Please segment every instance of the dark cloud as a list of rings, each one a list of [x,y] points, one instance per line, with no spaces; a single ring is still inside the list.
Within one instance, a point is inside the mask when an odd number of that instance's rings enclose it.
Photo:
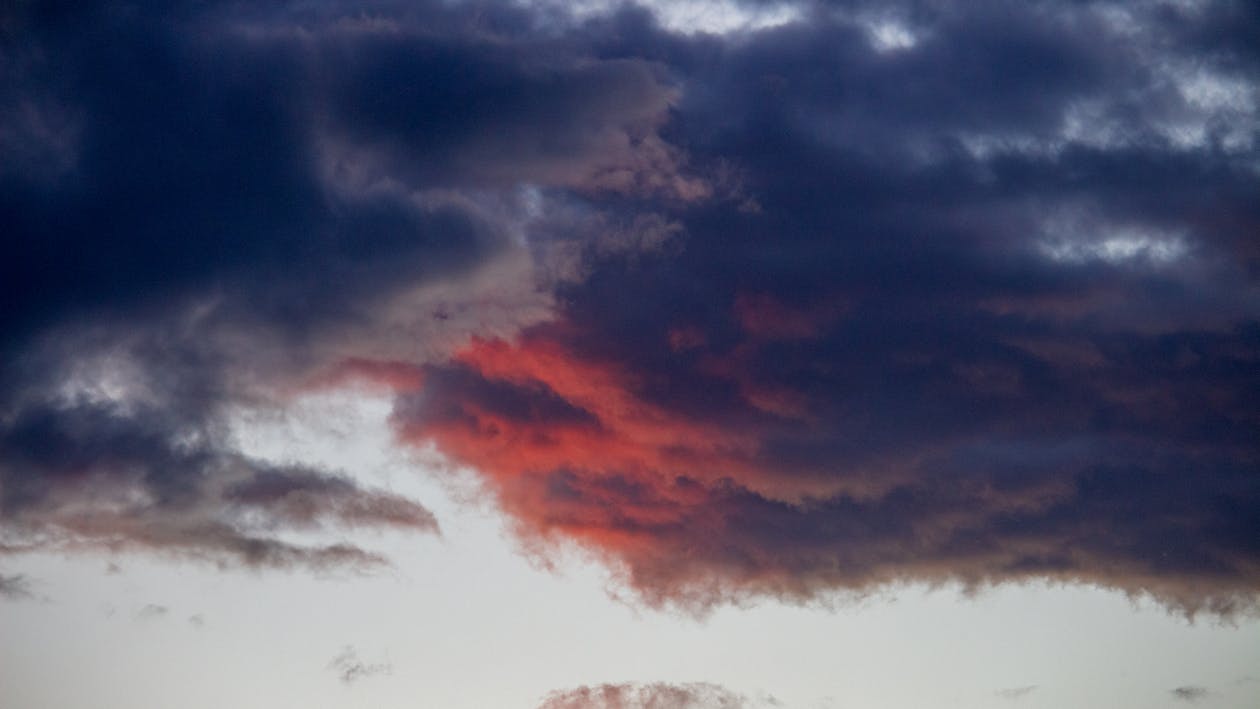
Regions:
[[[1243,69],[1253,56],[1226,42],[1209,50],[1154,9],[1067,3],[933,3],[884,16],[858,6],[810,9],[809,19],[727,40],[703,37],[688,41],[626,15],[606,21],[618,32],[590,40],[610,57],[650,52],[679,76],[685,88],[666,133],[698,165],[723,164],[740,177],[735,195],[661,209],[683,229],[680,249],[628,259],[588,251],[583,279],[560,285],[561,312],[514,340],[478,339],[447,364],[430,366],[424,389],[401,397],[396,417],[403,434],[486,473],[489,487],[532,541],[576,542],[604,558],[649,602],[697,605],[760,594],[803,600],[903,581],[980,585],[1042,578],[1101,585],[1155,598],[1184,612],[1253,610],[1260,583],[1260,447],[1260,293],[1255,276],[1257,84]],[[1212,26],[1238,6],[1208,3],[1186,21]],[[889,24],[905,36],[892,47],[878,40]]]
[[[1260,131],[1256,14],[1247,3],[800,3],[795,21],[728,34],[673,32],[633,5],[579,18],[546,4],[329,2],[248,7],[230,3],[22,4],[0,11],[0,235],[0,503],[5,533],[29,548],[147,549],[230,564],[370,567],[385,560],[347,541],[298,546],[285,532],[379,527],[435,533],[437,522],[418,502],[362,486],[341,472],[258,461],[241,452],[228,424],[239,409],[283,407],[304,391],[358,380],[395,389],[398,435],[477,470],[527,542],[578,544],[603,559],[648,602],[693,606],[763,594],[799,601],[905,581],[978,585],[1042,579],[1093,584],[1149,596],[1186,612],[1254,610],[1260,584],[1260,249],[1257,245]]]
[[[552,692],[537,709],[741,709],[759,706],[745,697],[720,686],[707,683],[670,684],[666,683],[644,684],[606,684]]]
[[[273,537],[273,528],[306,529],[372,527],[437,532],[437,523],[430,513],[413,501],[381,491],[365,489],[345,477],[308,469],[266,464],[233,452],[213,419],[177,411],[169,408],[81,401],[23,408],[0,436],[0,479],[5,493],[2,502],[8,528],[46,547],[157,551],[218,562],[256,566],[373,566],[384,560],[348,544],[306,547]],[[175,406],[187,402],[176,395],[162,402]]]
[[[1207,697],[1212,693],[1204,687],[1196,686],[1183,686],[1170,690],[1170,694],[1176,699],[1190,703],[1195,703]]]
[[[1039,688],[1037,685],[1024,686],[1004,689],[999,690],[994,693],[1003,699],[1016,700],[1021,699]]]
[[[350,684],[362,679],[378,675],[392,673],[392,665],[387,663],[367,664],[360,660],[355,649],[351,646],[347,646],[329,663],[328,668],[334,671],[343,683]]]
[[[61,4],[36,2],[6,6],[1,15],[4,89],[0,89],[0,222],[5,257],[0,263],[0,502],[7,530],[34,546],[140,548],[245,565],[376,565],[384,559],[350,544],[303,547],[279,538],[284,529],[387,527],[435,533],[438,523],[418,502],[359,486],[337,471],[272,465],[242,455],[228,433],[228,420],[239,407],[283,407],[292,396],[341,371],[358,378],[354,360],[387,358],[405,369],[442,356],[472,331],[507,334],[550,313],[551,295],[518,232],[536,208],[525,186],[691,200],[707,188],[679,171],[685,159],[656,134],[675,93],[651,62],[629,59],[601,62],[579,55],[569,39],[531,30],[534,17],[512,8],[326,4],[250,9],[226,3]]]

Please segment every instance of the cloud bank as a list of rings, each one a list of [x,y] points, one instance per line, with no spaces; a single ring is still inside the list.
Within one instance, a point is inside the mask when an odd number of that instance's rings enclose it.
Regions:
[[[988,584],[1050,579],[1148,595],[1187,613],[1254,611],[1260,582],[1260,168],[1260,13],[1248,2],[865,2],[798,3],[775,23],[727,23],[733,32],[687,32],[637,5],[569,13],[547,4],[443,3],[168,4],[25,4],[4,10],[0,102],[0,298],[0,507],[5,548],[132,548],[255,566],[369,567],[385,561],[350,541],[297,544],[293,532],[387,528],[434,533],[438,522],[419,502],[363,486],[339,471],[262,463],[239,452],[224,423],[235,406],[281,407],[300,391],[358,381],[395,390],[397,436],[475,471],[531,549],[577,546],[600,558],[647,603],[695,607],[764,596],[803,601],[903,582]]]

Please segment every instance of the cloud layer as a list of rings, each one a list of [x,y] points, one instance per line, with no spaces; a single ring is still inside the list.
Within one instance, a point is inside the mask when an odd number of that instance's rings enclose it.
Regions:
[[[359,380],[395,390],[398,437],[472,469],[534,548],[576,544],[601,558],[648,603],[695,606],[766,595],[801,601],[899,582],[986,584],[1051,578],[1149,594],[1182,611],[1254,609],[1260,585],[1260,214],[1260,17],[1249,3],[941,2],[799,4],[783,21],[722,35],[665,28],[643,7],[568,14],[546,4],[326,2],[247,8],[232,3],[24,4],[0,11],[0,224],[6,258],[0,261],[0,502],[4,548],[144,549],[253,566],[370,566],[384,561],[351,541],[296,543],[294,533],[383,528],[435,533],[438,521],[418,502],[364,486],[343,472],[260,462],[240,453],[225,424],[236,407],[280,407],[301,391]]]

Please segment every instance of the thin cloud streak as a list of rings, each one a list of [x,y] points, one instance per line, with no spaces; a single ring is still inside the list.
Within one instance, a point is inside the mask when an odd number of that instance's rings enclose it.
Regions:
[[[1175,699],[1190,703],[1196,703],[1208,697],[1211,693],[1208,689],[1198,686],[1189,685],[1170,689],[1170,693]]]
[[[763,703],[754,703],[746,697],[718,685],[706,683],[671,684],[667,683],[626,684],[606,684],[553,691],[536,709],[750,709],[756,706],[767,706]]]
[[[1038,689],[1038,685],[1029,685],[1020,687],[1002,689],[995,692],[996,695],[1004,699],[1015,700],[1021,699]]]

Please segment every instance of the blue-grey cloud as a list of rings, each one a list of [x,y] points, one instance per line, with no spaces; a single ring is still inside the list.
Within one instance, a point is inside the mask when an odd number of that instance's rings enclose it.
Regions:
[[[606,57],[647,54],[669,66],[685,87],[667,134],[697,166],[723,165],[739,186],[722,196],[664,211],[685,233],[679,249],[629,259],[589,252],[584,280],[563,284],[560,316],[510,342],[475,342],[449,365],[431,367],[425,388],[399,401],[402,432],[488,473],[503,505],[540,539],[577,540],[603,558],[650,602],[695,604],[764,593],[799,600],[908,580],[976,585],[1040,578],[1095,584],[1149,595],[1186,612],[1252,610],[1260,584],[1259,478],[1260,306],[1256,249],[1258,114],[1255,53],[1232,41],[1210,42],[1208,28],[1257,19],[1237,3],[1206,3],[1193,9],[991,2],[925,4],[875,15],[861,4],[812,6],[801,21],[732,38],[678,36],[633,9],[594,23],[589,39]],[[906,35],[895,47],[878,42],[879,17]]]
[[[359,526],[435,533],[438,523],[419,502],[363,486],[341,471],[261,462],[241,452],[227,425],[239,407],[283,407],[295,393],[357,377],[396,389],[398,434],[475,468],[523,534],[588,546],[648,602],[694,605],[764,594],[799,601],[906,581],[976,585],[1050,578],[1148,594],[1184,612],[1253,610],[1260,585],[1260,262],[1257,158],[1260,153],[1260,17],[1251,3],[798,2],[795,20],[725,35],[674,31],[633,3],[580,17],[544,3],[326,2],[248,7],[232,3],[22,3],[0,10],[0,429],[0,525],[25,548],[142,549],[225,564],[371,567],[386,562],[348,537]],[[282,533],[313,528],[348,536],[322,545],[295,545]]]

